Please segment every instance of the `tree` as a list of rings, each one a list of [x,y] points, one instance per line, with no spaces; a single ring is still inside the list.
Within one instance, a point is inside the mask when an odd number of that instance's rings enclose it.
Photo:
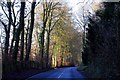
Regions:
[[[3,13],[5,13],[5,17],[6,16],[8,20],[8,24],[7,25],[4,21],[3,22],[1,18],[0,21],[4,27],[5,33],[5,43],[4,47],[3,60],[5,62],[3,66],[4,66],[3,72],[4,71],[5,73],[8,69],[7,66],[8,64],[7,59],[8,61],[8,56],[9,44],[10,32],[11,26],[12,22],[11,24],[12,20],[12,18],[11,11],[12,13],[11,8],[11,2],[7,1],[7,3],[4,3],[4,1],[1,2],[2,6],[1,7],[3,11]],[[8,8],[8,14],[6,13],[4,9],[4,6]]]
[[[28,39],[27,43],[28,41],[27,45],[26,56],[25,60],[28,61],[29,60],[29,56],[31,48],[32,35],[33,31],[34,23],[34,12],[35,8],[36,0],[33,0],[31,8],[31,22],[29,30],[28,34],[29,33],[27,37],[28,37]]]
[[[24,31],[24,14],[25,6],[25,2],[24,1],[22,2],[21,0],[21,4],[20,15],[20,21],[19,26],[16,31],[15,38],[15,44],[13,54],[13,59],[16,63],[17,59],[18,51],[19,46],[20,34],[23,29]]]
[[[110,3],[103,3],[104,7],[99,10],[98,10],[94,13],[97,13],[91,17],[89,17],[89,22],[87,32],[87,38],[85,50],[87,54],[88,67],[89,67],[88,69],[90,73],[91,75],[92,73],[92,77],[105,77],[109,78],[114,77],[118,77],[120,72],[119,73],[118,65],[119,67],[118,60],[118,56],[120,56],[118,53],[119,53],[119,46],[118,48],[119,40],[119,36],[118,26],[120,23],[118,17],[120,16],[119,13],[120,10],[119,7],[120,6],[119,3],[114,3],[108,2]],[[112,14],[114,13],[115,15]],[[94,66],[94,70],[93,68]]]
[[[51,39],[50,43],[52,44],[51,47],[53,47],[52,57],[53,61],[52,65],[55,67],[70,66],[78,65],[76,64],[78,60],[79,63],[78,59],[82,56],[79,56],[81,51],[80,47],[81,43],[79,39],[81,38],[80,34],[79,33],[75,28],[71,18],[71,13],[70,15],[68,6],[64,6],[60,9],[63,10],[62,16],[60,18],[58,22],[54,28],[54,29],[51,35]],[[77,43],[76,45],[76,41],[77,39]],[[75,57],[78,56],[78,58]]]
[[[50,40],[50,34],[54,27],[57,23],[58,21],[61,13],[59,15],[54,13],[56,11],[57,11],[59,3],[60,2],[55,3],[52,1],[50,1],[46,2],[48,1],[43,1],[42,6],[43,10],[42,8],[43,11],[42,12],[41,18],[42,16],[42,21],[41,21],[43,25],[42,24],[42,28],[40,28],[40,32],[39,36],[41,36],[38,38],[42,40],[38,40],[40,48],[41,59],[40,57],[41,61],[42,68],[44,68],[45,67],[44,63],[43,59],[44,60],[43,58],[45,58],[46,62],[45,60],[46,67],[50,67],[49,66],[48,63],[49,65],[49,46],[50,42],[49,44]],[[47,37],[44,35],[47,34]],[[53,19],[54,17],[54,21]],[[58,19],[56,19],[57,17]],[[45,44],[46,42],[46,46]]]
[[[7,24],[5,23],[1,20],[0,21],[4,27],[5,33],[6,33],[5,42],[5,46],[4,55],[5,57],[3,58],[7,59],[8,57],[8,50],[9,44],[10,32],[12,19],[11,10],[11,2],[7,1],[7,5],[6,3],[8,9],[8,13],[10,14],[7,15],[4,9],[5,2],[4,4],[4,2],[0,2],[2,3],[2,7],[1,5],[3,11],[5,14],[9,22],[8,23],[8,27]]]
[[[52,7],[50,8],[51,11],[50,11],[50,16],[48,21],[47,29],[46,30],[47,30],[47,45],[46,45],[46,55],[47,57],[46,57],[46,67],[48,67],[49,68],[50,65],[49,65],[50,63],[49,63],[49,47],[50,47],[50,35],[53,30],[56,24],[57,24],[62,14],[63,14],[63,12],[61,12],[55,15],[55,8],[57,10],[59,9],[59,7],[57,7],[59,5],[59,2],[56,3],[51,2],[51,6],[50,7]],[[55,18],[58,18],[58,19],[55,19]],[[58,15],[56,16],[56,15]],[[57,8],[57,9],[56,8]],[[54,20],[53,19],[54,19]]]

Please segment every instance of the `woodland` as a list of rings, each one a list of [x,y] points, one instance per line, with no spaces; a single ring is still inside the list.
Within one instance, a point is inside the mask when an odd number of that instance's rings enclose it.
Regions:
[[[13,2],[10,0],[3,0],[1,1],[0,22],[0,50],[2,57],[2,73],[3,75],[10,72],[18,72],[26,70],[36,69],[41,71],[48,70],[55,68],[75,66],[79,66],[81,69],[81,66],[85,67],[83,70],[88,74],[90,78],[113,78],[120,77],[119,63],[120,59],[120,7],[120,3],[118,2],[105,2],[99,3],[99,9],[95,10],[93,10],[94,12],[87,11],[88,15],[84,15],[81,12],[82,16],[78,15],[77,17],[72,14],[70,9],[68,5],[60,1],[47,0],[43,0],[39,1],[33,0],[32,2],[28,0],[14,0]],[[82,21],[80,21],[81,19],[82,17]]]

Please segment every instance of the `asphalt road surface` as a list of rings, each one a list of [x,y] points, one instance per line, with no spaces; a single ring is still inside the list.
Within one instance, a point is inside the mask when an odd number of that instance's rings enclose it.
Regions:
[[[76,67],[70,67],[66,68],[61,68],[53,70],[52,70],[45,72],[37,74],[27,79],[28,80],[84,80],[84,77],[81,73],[76,70],[78,68]]]

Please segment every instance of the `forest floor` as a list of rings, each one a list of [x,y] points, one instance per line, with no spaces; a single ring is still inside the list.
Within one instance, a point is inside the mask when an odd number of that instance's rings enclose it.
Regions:
[[[27,70],[16,72],[9,72],[11,73],[2,74],[2,80],[23,80],[27,79],[27,78],[39,73],[44,72],[49,70],[42,70],[34,69],[30,69],[32,70]],[[51,69],[50,68],[50,70],[51,70]]]

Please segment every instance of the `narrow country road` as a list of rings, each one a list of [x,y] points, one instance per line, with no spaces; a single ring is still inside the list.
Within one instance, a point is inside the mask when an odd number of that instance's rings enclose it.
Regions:
[[[84,80],[84,76],[79,72],[75,69],[77,69],[77,67],[71,67],[67,68],[61,68],[53,70],[48,71],[46,72],[40,73],[29,78],[26,80],[52,80],[50,79],[55,80],[53,79],[57,80],[55,79],[59,80],[63,80],[63,79],[67,80],[65,79],[70,80]]]

